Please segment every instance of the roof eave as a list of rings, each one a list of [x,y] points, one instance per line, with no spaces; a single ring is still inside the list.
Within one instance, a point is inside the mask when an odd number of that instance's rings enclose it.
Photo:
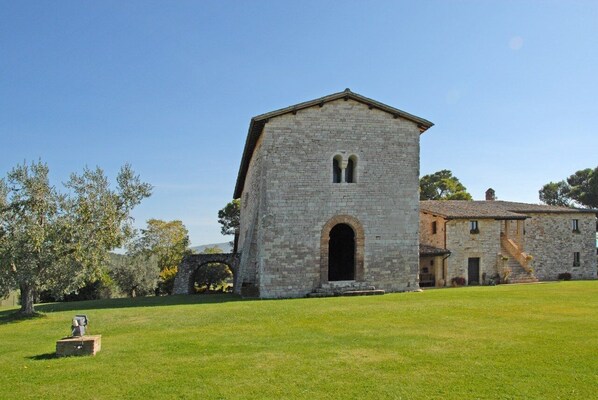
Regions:
[[[237,199],[241,197],[244,185],[245,178],[255,146],[263,128],[265,121],[258,121],[254,118],[251,118],[250,124],[244,148],[239,170],[233,195],[233,199]]]
[[[464,216],[450,216],[446,217],[447,220],[470,219],[482,219],[503,220],[524,220],[531,217],[525,215],[517,216],[490,216],[470,215],[466,215]]]
[[[267,120],[274,117],[289,113],[295,113],[300,110],[316,106],[323,106],[325,103],[341,99],[347,100],[352,99],[368,106],[370,109],[375,108],[391,114],[396,118],[400,117],[416,123],[421,133],[433,126],[434,124],[427,120],[377,101],[358,94],[346,89],[345,91],[336,93],[316,99],[308,101],[253,117],[253,120],[258,121]]]

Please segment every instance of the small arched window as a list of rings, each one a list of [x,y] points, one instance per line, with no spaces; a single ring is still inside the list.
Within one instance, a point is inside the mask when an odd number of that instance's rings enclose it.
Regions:
[[[333,183],[340,183],[342,174],[340,163],[340,157],[338,156],[333,159]]]
[[[356,182],[355,175],[356,162],[356,158],[354,156],[350,156],[348,160],[348,161],[345,173],[345,182],[349,183],[353,183]]]

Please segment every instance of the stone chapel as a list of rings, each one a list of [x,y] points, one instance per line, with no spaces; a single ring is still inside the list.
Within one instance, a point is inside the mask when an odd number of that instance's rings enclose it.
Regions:
[[[235,278],[235,291],[244,295],[265,298],[297,297],[340,290],[375,290],[392,292],[418,289],[419,260],[419,136],[432,126],[432,122],[347,90],[251,118],[233,197],[241,200],[240,227],[235,240],[239,263]]]

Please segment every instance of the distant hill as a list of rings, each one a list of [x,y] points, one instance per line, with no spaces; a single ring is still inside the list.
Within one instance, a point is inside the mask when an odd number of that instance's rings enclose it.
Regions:
[[[224,253],[228,253],[232,252],[232,247],[231,242],[224,242],[220,243],[206,244],[202,245],[190,247],[194,253],[201,253],[207,248],[213,247],[217,247],[221,249]]]

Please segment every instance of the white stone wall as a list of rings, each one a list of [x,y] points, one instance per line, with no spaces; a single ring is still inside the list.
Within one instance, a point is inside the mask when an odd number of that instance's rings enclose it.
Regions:
[[[573,279],[596,279],[596,250],[595,243],[596,222],[595,215],[590,213],[573,213],[569,214],[545,213],[532,213],[526,223],[525,235],[526,251],[534,257],[533,266],[536,276],[541,280],[552,280],[557,279],[559,273],[570,272]],[[572,232],[571,219],[579,219],[580,234]],[[573,266],[573,252],[580,252],[580,266]]]
[[[265,125],[262,135],[262,145],[254,154],[249,168],[259,169],[253,165],[261,155],[263,186],[255,185],[256,175],[248,176],[243,193],[261,191],[258,237],[255,250],[245,243],[247,235],[244,231],[250,226],[257,199],[249,198],[248,211],[242,206],[240,247],[244,252],[249,249],[250,255],[243,254],[242,265],[256,259],[258,266],[260,297],[286,297],[303,296],[321,285],[320,254],[320,243],[323,225],[336,215],[349,215],[359,220],[365,232],[364,257],[364,281],[386,291],[408,290],[417,288],[419,207],[418,192],[419,170],[419,130],[415,124],[352,100],[341,99],[306,109],[273,118]],[[336,154],[357,156],[357,183],[332,183],[332,160]]]

